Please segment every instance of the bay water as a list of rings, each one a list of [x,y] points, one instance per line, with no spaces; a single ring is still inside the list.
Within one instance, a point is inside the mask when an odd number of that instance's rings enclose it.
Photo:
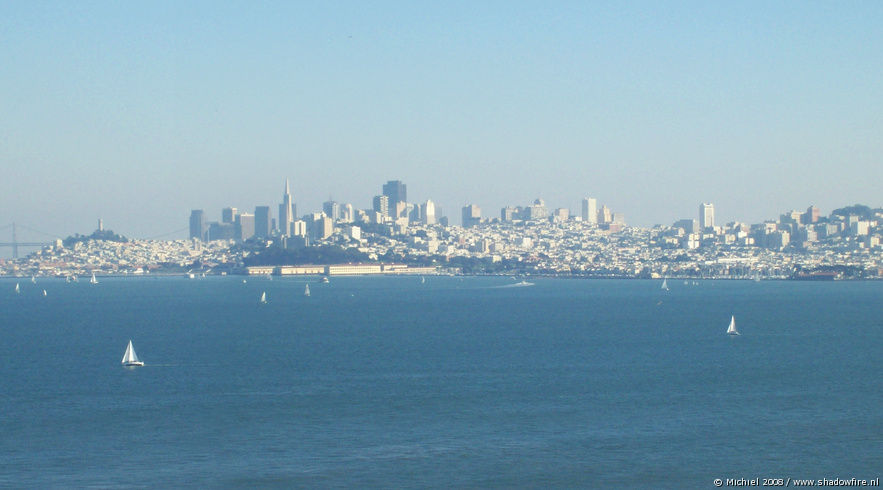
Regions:
[[[101,279],[98,285],[56,279],[0,279],[0,487],[326,487],[711,488],[715,478],[879,478],[883,465],[883,282],[667,281],[671,291],[660,290],[661,281],[529,278],[531,286],[503,277],[333,277],[326,285],[311,278],[149,277]],[[145,367],[129,370],[119,363],[130,338]],[[724,335],[732,314],[742,336]],[[268,304],[258,304],[262,292],[267,292]]]

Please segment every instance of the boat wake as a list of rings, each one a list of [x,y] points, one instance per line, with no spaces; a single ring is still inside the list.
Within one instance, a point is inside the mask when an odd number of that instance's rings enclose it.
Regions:
[[[526,287],[533,286],[536,284],[529,282],[525,281],[521,281],[516,283],[499,286],[496,286],[496,288],[507,288]]]

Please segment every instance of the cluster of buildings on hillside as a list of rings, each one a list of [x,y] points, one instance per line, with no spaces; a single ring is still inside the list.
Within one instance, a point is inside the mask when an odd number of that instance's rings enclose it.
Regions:
[[[419,272],[453,272],[468,263],[472,272],[578,275],[593,277],[678,277],[779,278],[818,273],[826,277],[880,277],[883,266],[883,210],[857,206],[837,210],[824,217],[814,205],[803,212],[789,211],[777,219],[755,224],[735,222],[717,225],[712,203],[701,203],[697,218],[681,219],[669,226],[628,227],[621,213],[614,212],[592,198],[583,198],[578,216],[563,208],[549,210],[541,198],[526,206],[504,207],[498,218],[483,218],[479,207],[472,204],[462,207],[462,226],[452,226],[431,199],[421,204],[408,203],[405,183],[390,180],[383,187],[383,194],[374,197],[372,209],[358,209],[332,201],[323,204],[323,211],[297,216],[287,181],[277,219],[273,219],[269,206],[258,206],[253,214],[225,207],[218,222],[206,223],[204,211],[193,210],[190,217],[191,240],[111,242],[87,241],[66,249],[60,245],[49,247],[27,259],[0,264],[0,273],[57,274],[95,270],[123,273],[155,269],[287,274],[299,269],[245,268],[246,258],[266,248],[300,249],[318,245],[332,245],[360,251],[371,263],[339,266],[351,273],[400,272],[391,263],[429,266]],[[309,267],[326,267],[330,264],[315,264]]]
[[[48,276],[83,276],[91,273],[108,274],[141,274],[159,271],[169,272],[173,271],[186,272],[194,268],[195,264],[220,264],[235,263],[242,258],[231,250],[232,241],[220,241],[204,242],[196,240],[176,240],[168,241],[146,240],[135,240],[124,242],[105,240],[91,240],[78,242],[66,248],[59,239],[55,245],[47,247],[22,259],[0,262],[0,274]]]

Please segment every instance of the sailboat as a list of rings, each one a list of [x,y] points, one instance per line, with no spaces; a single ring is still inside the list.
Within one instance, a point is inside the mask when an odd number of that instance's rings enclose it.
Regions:
[[[45,297],[47,296],[47,292],[44,288],[42,291],[43,296]]]
[[[425,277],[421,277],[421,284],[425,284]]]
[[[260,304],[268,304],[266,292],[262,292],[262,294],[260,300]]]
[[[14,289],[16,294],[19,294],[20,292],[20,287],[18,283],[17,282]]]
[[[661,289],[665,291],[669,291],[669,287],[668,286],[665,277],[661,286]]]
[[[128,345],[125,352],[121,362],[124,367],[135,367],[144,366],[144,362],[139,360],[134,350],[133,345],[131,340],[129,340]]]
[[[731,320],[730,322],[726,334],[733,336],[737,336],[741,334],[737,331],[735,324],[734,316],[731,316]]]
[[[36,281],[35,276],[32,275],[31,280],[32,283],[35,284],[36,284]]]
[[[98,281],[93,271],[90,281],[90,284],[98,284]]]
[[[310,291],[309,286],[307,283],[305,286],[304,296],[309,297],[310,295]]]

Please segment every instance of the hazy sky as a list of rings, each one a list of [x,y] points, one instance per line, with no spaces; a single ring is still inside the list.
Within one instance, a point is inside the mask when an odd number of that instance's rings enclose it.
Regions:
[[[498,216],[501,206],[526,204],[541,196],[550,207],[568,207],[576,213],[582,196],[591,196],[623,213],[630,224],[647,225],[697,216],[700,201],[714,202],[718,221],[757,221],[815,203],[825,213],[847,204],[883,205],[883,1],[713,2],[327,2],[14,2],[0,3],[0,227],[13,221],[58,235],[91,232],[100,216],[108,227],[133,237],[149,237],[185,228],[191,208],[204,208],[210,220],[219,220],[221,207],[278,206],[286,177],[290,177],[299,215],[319,208],[328,197],[366,209],[385,181],[396,178],[407,183],[409,201],[435,200],[457,224],[461,205],[476,202],[487,216]]]

